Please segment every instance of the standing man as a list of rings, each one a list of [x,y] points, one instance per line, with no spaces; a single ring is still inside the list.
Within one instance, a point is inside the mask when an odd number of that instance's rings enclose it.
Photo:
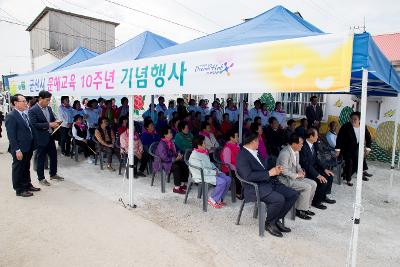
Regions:
[[[33,195],[32,191],[40,191],[40,188],[36,188],[31,184],[30,169],[30,162],[34,148],[34,140],[31,125],[27,116],[24,112],[28,107],[25,97],[20,94],[17,94],[11,97],[11,103],[15,108],[6,116],[5,124],[9,141],[9,145],[8,152],[13,156],[12,171],[12,178],[13,186],[17,196],[26,197],[34,196]]]
[[[306,107],[306,115],[308,122],[308,127],[310,128],[314,128],[318,130],[319,130],[320,124],[323,117],[323,112],[321,107],[316,104],[318,104],[318,100],[317,96],[313,95],[315,96],[311,96],[310,101],[311,102],[309,106]]]
[[[50,92],[46,91],[40,91],[39,96],[38,103],[29,110],[29,117],[37,146],[37,152],[38,156],[37,163],[37,172],[39,183],[46,186],[50,186],[50,183],[45,179],[44,172],[44,167],[47,154],[50,159],[50,180],[57,180],[61,181],[65,179],[57,175],[57,153],[54,138],[52,135],[53,132],[62,122],[56,119],[49,105],[52,96]]]
[[[315,195],[312,202],[312,206],[322,210],[328,208],[321,202],[325,202],[329,204],[333,204],[337,201],[328,198],[327,195],[331,191],[333,178],[334,174],[329,170],[326,167],[318,158],[318,150],[315,144],[318,139],[318,133],[315,128],[311,128],[307,130],[306,137],[306,141],[303,146],[300,152],[300,164],[305,171],[305,177],[315,181],[317,184]]]
[[[71,130],[72,125],[73,121],[73,110],[70,105],[70,101],[68,96],[62,96],[61,99],[61,104],[59,108],[59,115],[62,122],[61,124],[60,133],[60,140],[61,152],[64,156],[68,157],[70,156],[71,146],[71,138],[69,133]]]
[[[265,230],[269,232],[272,236],[283,237],[282,232],[290,232],[291,230],[283,225],[279,220],[285,217],[285,216],[297,200],[299,194],[294,190],[283,185],[276,176],[281,174],[283,170],[282,166],[277,166],[269,170],[268,170],[266,165],[262,160],[257,150],[259,145],[258,134],[254,132],[251,132],[244,136],[243,147],[236,158],[236,169],[241,178],[257,184],[261,201],[265,202],[267,207],[267,217],[265,223]],[[247,184],[243,184],[243,191],[246,202],[254,202],[256,199],[256,194],[254,187]]]

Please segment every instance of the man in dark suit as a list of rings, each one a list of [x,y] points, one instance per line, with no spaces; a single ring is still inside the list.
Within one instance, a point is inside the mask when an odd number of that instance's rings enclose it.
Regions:
[[[40,184],[47,186],[51,184],[45,179],[44,172],[44,167],[47,154],[50,159],[50,179],[61,181],[65,179],[57,175],[57,153],[54,139],[53,132],[61,123],[61,121],[56,120],[51,108],[48,106],[52,95],[47,91],[40,91],[39,96],[38,103],[33,106],[29,111],[29,119],[32,125],[32,128],[37,146],[37,153],[38,157],[37,162],[37,173]]]
[[[292,189],[285,186],[278,180],[277,176],[281,174],[283,170],[281,166],[277,166],[269,170],[268,170],[266,165],[262,160],[257,151],[258,147],[258,134],[251,132],[244,137],[243,146],[236,159],[236,168],[239,175],[245,180],[256,183],[258,187],[261,201],[265,202],[267,206],[267,217],[265,223],[265,228],[270,234],[279,237],[283,237],[282,232],[290,232],[291,230],[283,225],[279,220],[283,218],[295,203],[299,195],[299,193]],[[243,191],[246,202],[252,202],[256,201],[256,193],[254,187],[247,184],[243,184]]]
[[[317,96],[312,96],[310,99],[311,104],[310,105],[306,107],[306,115],[308,122],[308,127],[310,128],[312,127],[317,129],[318,130],[320,126],[321,121],[323,117],[323,112],[321,107],[316,104],[318,104],[318,100]]]
[[[269,125],[265,128],[264,133],[264,135],[266,142],[265,144],[268,155],[277,158],[279,155],[281,148],[284,144],[284,134],[283,130],[279,128],[279,124],[278,120],[274,117],[270,117],[268,120]]]
[[[306,132],[308,128],[308,122],[306,118],[302,118],[300,121],[300,125],[295,129],[295,133],[301,137],[302,137],[304,141],[305,140]]]
[[[12,171],[12,178],[13,186],[17,196],[26,197],[34,196],[33,195],[32,191],[40,191],[40,188],[36,188],[31,184],[30,169],[30,162],[34,148],[34,141],[32,132],[32,128],[27,115],[23,112],[28,108],[26,98],[18,93],[17,95],[11,97],[11,102],[14,108],[6,117],[5,124],[9,141],[9,145],[8,152],[13,156]]]
[[[352,175],[357,172],[358,164],[359,134],[360,136],[360,112],[353,112],[350,117],[351,121],[346,123],[340,128],[336,141],[336,150],[337,156],[340,155],[343,157],[345,163],[344,168],[343,176],[347,183],[347,185],[352,186],[351,179]],[[371,150],[371,145],[372,143],[371,136],[367,128],[365,130],[365,155],[366,157]],[[368,181],[368,177],[373,176],[365,171],[369,168],[368,167],[364,157],[363,166],[363,180]]]
[[[311,205],[319,209],[326,209],[327,207],[321,203],[323,202],[333,204],[337,201],[328,198],[326,193],[331,191],[332,184],[334,173],[328,170],[324,164],[318,157],[318,150],[316,144],[318,137],[318,133],[315,128],[311,128],[307,130],[306,137],[306,141],[303,146],[300,152],[300,164],[305,171],[305,177],[314,180],[317,184],[317,188]]]

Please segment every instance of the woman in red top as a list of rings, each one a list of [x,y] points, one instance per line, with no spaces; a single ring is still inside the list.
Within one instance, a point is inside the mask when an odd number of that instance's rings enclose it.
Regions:
[[[223,120],[221,126],[221,130],[222,134],[226,135],[227,134],[229,130],[231,130],[233,126],[232,125],[232,124],[229,119],[229,115],[230,114],[227,113],[223,114]]]
[[[240,148],[238,144],[239,140],[239,138],[238,131],[234,129],[230,129],[226,135],[226,143],[220,154],[221,162],[222,162],[230,166],[232,172],[233,173],[229,174],[229,169],[223,163],[222,167],[222,171],[226,174],[230,176],[235,180],[236,186],[236,196],[238,199],[242,199],[242,190],[241,183],[237,178],[235,174],[236,168],[236,157],[239,153],[240,152]]]

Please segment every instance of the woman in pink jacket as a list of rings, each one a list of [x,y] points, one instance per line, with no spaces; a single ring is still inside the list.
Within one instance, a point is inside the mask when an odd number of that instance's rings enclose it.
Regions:
[[[135,178],[142,177],[147,177],[144,173],[145,170],[149,159],[149,155],[148,154],[144,149],[138,134],[135,131],[134,136],[134,176]],[[121,153],[128,154],[129,142],[129,131],[128,124],[126,130],[121,133],[120,136],[120,141]],[[139,161],[140,161],[140,166],[138,171],[137,166]]]

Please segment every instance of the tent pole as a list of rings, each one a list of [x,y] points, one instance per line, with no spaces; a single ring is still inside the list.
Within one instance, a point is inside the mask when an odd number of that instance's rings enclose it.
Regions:
[[[400,105],[400,93],[397,97],[397,107],[395,115],[395,124],[393,142],[392,153],[392,157],[390,173],[389,187],[386,203],[388,203],[390,202],[391,190],[393,185],[393,181],[395,164],[396,149],[397,143],[398,127],[399,119],[400,115],[399,117],[400,109],[399,111]]]
[[[361,109],[360,132],[359,144],[358,159],[357,180],[356,189],[356,195],[354,207],[353,225],[352,232],[352,236],[350,242],[351,256],[351,265],[348,260],[347,265],[354,267],[357,265],[357,255],[358,239],[359,231],[360,217],[362,197],[362,186],[363,168],[365,140],[366,118],[367,97],[368,79],[368,70],[363,68],[362,77],[362,82],[361,105]]]
[[[134,122],[133,115],[134,117],[134,96],[130,94],[129,99],[129,124],[128,122],[129,128],[129,139],[128,156],[128,160],[129,188],[129,206],[132,208],[136,208],[136,206],[134,203],[133,197],[133,193],[134,185],[133,187],[134,169],[134,135],[135,131]]]
[[[239,96],[240,100],[239,105],[240,109],[239,118],[239,142],[242,143],[243,127],[244,109],[244,94],[241,93]]]

